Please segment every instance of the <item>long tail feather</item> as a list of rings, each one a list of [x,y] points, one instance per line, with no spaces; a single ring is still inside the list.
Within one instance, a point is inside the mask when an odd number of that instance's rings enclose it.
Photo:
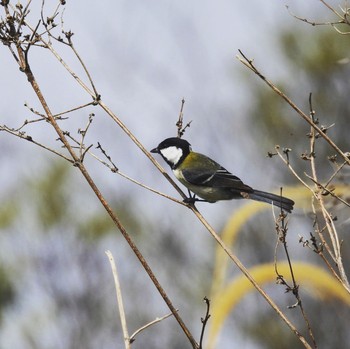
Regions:
[[[270,193],[257,190],[255,190],[251,193],[249,193],[249,198],[256,201],[264,202],[272,204],[277,207],[279,207],[286,211],[290,213],[293,209],[294,203],[294,201],[288,198],[278,195]]]

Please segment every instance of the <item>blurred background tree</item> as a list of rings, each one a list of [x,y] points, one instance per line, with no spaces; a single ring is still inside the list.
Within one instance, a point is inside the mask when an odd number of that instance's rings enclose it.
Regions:
[[[316,113],[315,117],[321,125],[328,127],[334,125],[327,132],[341,149],[348,149],[348,119],[350,108],[344,95],[350,86],[350,76],[349,54],[350,44],[348,35],[341,35],[329,27],[312,27],[301,22],[297,25],[281,29],[276,37],[278,44],[277,50],[281,52],[283,63],[283,75],[276,83],[294,101],[305,111],[309,111],[309,94],[312,93],[312,104]],[[309,164],[298,160],[302,153],[309,151],[309,127],[302,119],[297,117],[288,105],[279,97],[263,85],[257,83],[252,75],[250,81],[253,95],[249,116],[252,124],[252,131],[266,151],[271,150],[271,139],[282,146],[292,148],[292,155],[297,169],[308,169]],[[333,166],[327,159],[335,153],[325,141],[321,140],[316,144],[320,174],[326,176],[332,174]]]

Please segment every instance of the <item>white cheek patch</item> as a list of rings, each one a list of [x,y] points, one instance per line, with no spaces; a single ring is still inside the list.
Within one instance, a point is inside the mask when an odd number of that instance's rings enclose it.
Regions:
[[[177,164],[181,157],[182,157],[183,153],[182,149],[179,148],[175,146],[170,146],[172,147],[165,148],[160,150],[161,155],[170,162],[175,165]]]

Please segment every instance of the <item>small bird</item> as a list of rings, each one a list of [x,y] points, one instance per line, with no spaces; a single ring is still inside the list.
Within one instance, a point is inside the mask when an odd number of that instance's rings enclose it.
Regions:
[[[171,168],[176,177],[189,191],[189,198],[183,200],[188,203],[193,203],[197,201],[203,201],[213,203],[220,200],[243,199],[251,199],[257,201],[266,202],[281,208],[289,213],[293,210],[294,201],[282,196],[269,193],[254,189],[242,182],[239,178],[228,171],[219,164],[205,155],[192,151],[190,143],[183,139],[174,137],[168,138],[163,141],[155,148],[151,150],[151,153],[159,153]],[[197,199],[196,195],[202,199]],[[193,197],[190,192],[194,193]]]

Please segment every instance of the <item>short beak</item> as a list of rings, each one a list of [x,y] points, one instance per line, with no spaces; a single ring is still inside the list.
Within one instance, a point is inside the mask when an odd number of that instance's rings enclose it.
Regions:
[[[158,148],[155,148],[150,151],[152,153],[159,153],[159,152]]]

